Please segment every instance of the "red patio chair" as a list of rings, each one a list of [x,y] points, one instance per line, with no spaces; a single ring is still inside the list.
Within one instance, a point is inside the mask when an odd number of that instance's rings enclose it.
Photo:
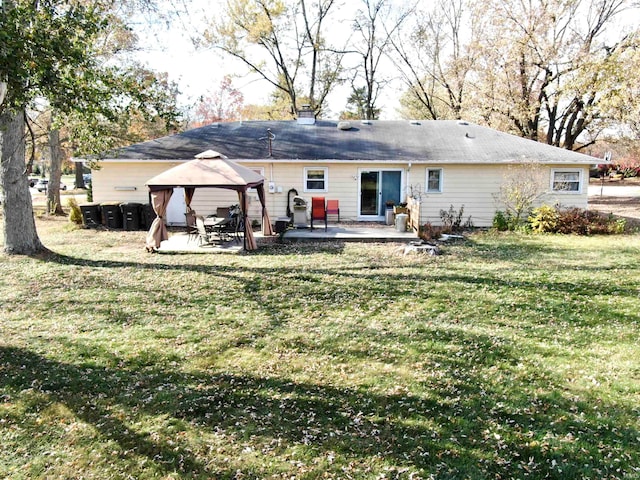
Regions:
[[[339,223],[340,219],[340,215],[339,202],[338,200],[327,200],[326,209],[326,215],[337,215],[338,219],[337,220]]]
[[[325,204],[325,197],[312,197],[311,222],[311,231],[314,227],[314,220],[320,220],[324,221],[325,225],[325,231],[327,231],[327,218]]]

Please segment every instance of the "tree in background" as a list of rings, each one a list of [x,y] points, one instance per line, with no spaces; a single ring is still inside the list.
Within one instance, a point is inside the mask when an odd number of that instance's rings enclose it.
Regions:
[[[372,120],[377,119],[380,113],[377,103],[381,90],[389,83],[389,73],[384,73],[381,68],[381,63],[386,59],[392,36],[400,27],[408,14],[399,13],[397,18],[391,25],[392,11],[392,2],[388,0],[361,0],[361,7],[357,10],[353,25],[355,37],[352,41],[356,55],[359,59],[351,80],[351,94],[347,102],[348,107],[346,115],[354,114],[354,108],[359,118]]]
[[[411,16],[412,22],[405,22],[394,33],[391,39],[392,50],[388,51],[407,89],[401,104],[410,118],[442,119],[461,119],[468,108],[471,73],[475,63],[475,56],[471,47],[479,37],[477,21],[468,1],[464,0],[445,1],[439,0],[436,5],[416,6]]]
[[[637,85],[633,84],[632,59],[638,49],[636,32],[626,32],[618,29],[616,22],[625,11],[638,6],[628,0],[559,0],[524,2],[517,0],[456,0],[452,2],[441,2],[434,8],[413,16],[415,23],[406,25],[394,38],[392,56],[407,87],[402,103],[407,116],[436,119],[464,118],[527,138],[573,150],[583,149],[596,139],[601,132],[621,121],[631,122],[638,105]]]
[[[516,0],[483,1],[485,41],[480,45],[479,56],[483,59],[482,68],[478,73],[480,77],[480,98],[490,99],[490,112],[501,118],[509,129],[521,136],[573,150],[583,148],[585,144],[577,144],[577,137],[588,132],[591,126],[598,128],[597,120],[603,120],[599,106],[604,97],[601,86],[610,67],[620,68],[620,64],[612,65],[611,46],[606,44],[605,34],[615,27],[614,21],[631,4],[624,0],[594,0],[583,2],[576,0],[523,3]]]
[[[327,43],[326,24],[336,4],[335,0],[229,0],[225,10],[206,33],[205,44],[218,49],[243,63],[251,72],[256,74],[273,86],[277,93],[287,99],[290,118],[294,118],[303,103],[300,99],[305,97],[317,116],[325,109],[327,96],[339,81],[342,68],[342,54]]]
[[[340,118],[344,120],[349,120],[368,119],[373,120],[377,119],[380,113],[380,109],[376,108],[374,104],[370,103],[370,97],[365,88],[352,85],[352,92],[347,101],[346,110],[340,113]]]
[[[244,103],[244,97],[240,91],[233,87],[231,76],[225,76],[221,82],[217,91],[210,96],[201,97],[195,108],[195,118],[191,123],[190,127],[197,127],[216,122],[227,122],[241,120]]]

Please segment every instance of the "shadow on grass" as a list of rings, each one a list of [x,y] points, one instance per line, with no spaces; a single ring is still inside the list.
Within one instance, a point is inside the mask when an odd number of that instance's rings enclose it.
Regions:
[[[532,275],[520,275],[502,271],[476,271],[472,266],[467,270],[439,268],[434,270],[420,266],[410,271],[411,266],[395,269],[390,266],[369,265],[353,267],[343,264],[335,268],[283,266],[259,266],[231,264],[212,265],[191,263],[176,264],[161,262],[148,263],[113,260],[91,260],[50,253],[48,261],[92,269],[122,269],[149,270],[161,275],[172,272],[181,272],[206,275],[225,288],[224,295],[211,295],[211,301],[230,306],[235,298],[229,285],[236,284],[235,291],[253,303],[256,311],[262,311],[274,322],[281,323],[283,310],[294,309],[305,303],[324,305],[329,309],[359,305],[365,309],[372,298],[386,299],[390,302],[403,298],[414,298],[418,303],[432,297],[448,310],[452,307],[447,298],[456,298],[446,286],[443,291],[441,285],[459,287],[458,297],[463,301],[465,292],[493,292],[503,297],[502,305],[481,305],[483,309],[504,315],[524,315],[527,311],[529,318],[562,319],[576,324],[591,325],[605,318],[627,324],[637,323],[637,316],[608,302],[610,297],[632,302],[637,299],[637,290],[632,284],[622,285],[597,275],[570,278],[571,271],[550,276],[544,270],[537,278]],[[533,255],[547,248],[532,244],[530,248],[507,245],[499,249],[508,257],[511,249],[519,255]],[[471,250],[475,256],[484,256],[484,262],[497,257],[493,251],[485,251],[481,248]],[[158,297],[156,284],[136,286],[152,298]],[[292,295],[269,299],[270,292],[290,291]],[[111,318],[118,315],[110,302],[105,303]],[[640,271],[640,264],[619,267]],[[162,295],[164,301],[172,296],[171,290]],[[515,292],[523,293],[511,301],[507,301]],[[597,297],[608,301],[593,300]],[[523,272],[531,272],[532,267]],[[97,298],[95,308],[99,308]]]
[[[164,474],[175,472],[190,478],[236,478],[240,471],[250,477],[264,477],[275,473],[258,459],[256,464],[225,465],[224,458],[210,458],[211,449],[200,450],[177,432],[155,432],[148,427],[135,431],[135,420],[140,414],[184,422],[178,430],[195,429],[205,439],[214,431],[250,444],[258,452],[267,452],[285,458],[287,449],[302,447],[315,459],[336,455],[336,465],[324,463],[306,472],[309,478],[328,472],[338,475],[347,464],[356,470],[352,474],[366,476],[367,469],[393,465],[398,478],[402,471],[445,478],[616,478],[638,474],[639,448],[637,441],[637,406],[575,401],[569,393],[539,386],[529,390],[522,384],[496,384],[482,378],[483,368],[466,371],[464,362],[440,357],[441,376],[420,395],[406,391],[382,395],[364,388],[334,386],[297,382],[282,378],[260,378],[249,375],[186,373],[156,366],[163,362],[145,362],[136,366],[103,367],[90,363],[61,363],[24,349],[0,347],[0,384],[5,398],[17,403],[26,392],[40,392],[43,404],[62,403],[79,419],[99,431],[98,442],[115,442],[121,451],[127,451],[145,459],[139,464]],[[497,347],[491,355],[509,360],[511,349]],[[240,455],[243,445],[226,445],[235,455]],[[489,349],[488,339],[475,339],[481,349]],[[489,368],[493,358],[487,357],[485,367]],[[131,473],[145,475],[145,470]]]

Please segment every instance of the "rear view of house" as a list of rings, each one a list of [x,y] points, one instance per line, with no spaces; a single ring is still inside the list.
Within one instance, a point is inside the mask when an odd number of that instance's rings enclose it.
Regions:
[[[410,197],[420,204],[420,223],[440,224],[440,210],[464,208],[465,218],[471,216],[474,226],[490,226],[496,211],[504,208],[500,195],[501,188],[511,175],[523,175],[517,166],[534,166],[541,184],[540,203],[587,208],[588,167],[599,161],[592,157],[543,144],[461,121],[365,121],[347,122],[325,121],[244,121],[213,124],[181,133],[129,146],[110,153],[100,161],[100,169],[93,172],[93,193],[95,201],[148,202],[148,190],[144,184],[148,179],[207,150],[215,150],[230,159],[254,170],[266,178],[266,204],[272,219],[286,215],[293,196],[304,197],[311,205],[311,198],[318,196],[339,201],[341,220],[360,221],[383,221],[387,202],[404,202]],[[190,206],[205,215],[236,201],[232,193],[203,189],[196,192]],[[185,223],[185,205],[181,195],[174,195],[167,214],[167,223],[180,225]],[[257,193],[250,193],[249,217],[258,220],[261,216]]]

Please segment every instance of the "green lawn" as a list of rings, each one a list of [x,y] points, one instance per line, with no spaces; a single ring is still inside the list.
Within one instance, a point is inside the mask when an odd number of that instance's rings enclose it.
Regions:
[[[48,258],[0,257],[0,477],[14,479],[247,478],[566,479],[640,478],[640,348],[638,344],[640,295],[640,236],[590,238],[477,234],[464,243],[444,247],[442,256],[401,256],[393,246],[371,244],[277,245],[246,255],[153,255],[143,252],[145,232],[112,232],[70,229],[63,220],[38,220],[42,241],[55,253]]]

